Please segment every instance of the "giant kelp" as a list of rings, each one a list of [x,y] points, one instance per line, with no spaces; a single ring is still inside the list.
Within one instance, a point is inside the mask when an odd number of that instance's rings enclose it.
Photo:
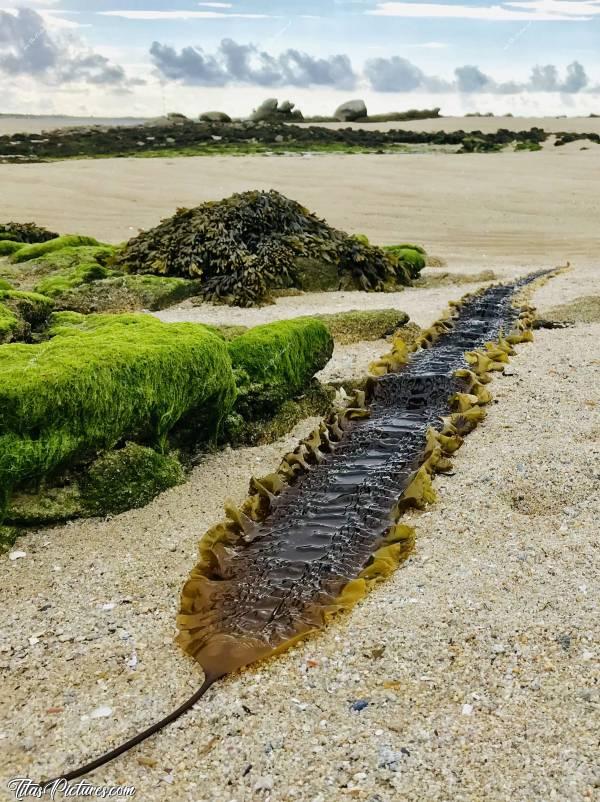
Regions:
[[[329,289],[335,289],[339,286],[378,290],[410,284],[410,271],[404,259],[369,244],[364,238],[354,237],[331,227],[299,204],[274,191],[266,192],[253,191],[234,195],[222,201],[205,203],[193,209],[181,209],[172,217],[129,241],[116,261],[131,272],[202,279],[202,295],[209,300],[247,306],[265,302],[272,290],[302,286],[300,259],[317,260],[321,275],[330,264],[334,266]]]
[[[388,575],[411,551],[415,531],[401,523],[402,512],[411,507],[422,508],[435,500],[431,475],[452,468],[450,457],[461,445],[463,439],[483,418],[491,396],[486,386],[493,371],[502,371],[516,344],[531,339],[532,307],[523,306],[520,312],[510,303],[514,293],[534,277],[509,285],[493,287],[470,296],[457,303],[410,348],[400,340],[394,342],[391,353],[377,362],[367,391],[357,393],[349,406],[331,415],[292,452],[286,455],[277,471],[263,478],[251,478],[249,495],[240,507],[226,503],[227,519],[213,527],[200,541],[200,560],[183,588],[179,618],[179,643],[203,667],[206,679],[197,692],[174,712],[118,748],[87,765],[61,776],[71,780],[96,768],[144,740],[190,708],[218,678],[287,647],[314,630],[321,630],[332,614],[351,607],[375,583]],[[502,328],[515,326],[505,338]]]

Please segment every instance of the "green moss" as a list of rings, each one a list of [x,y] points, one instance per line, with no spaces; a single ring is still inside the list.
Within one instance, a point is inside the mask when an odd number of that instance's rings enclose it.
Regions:
[[[542,150],[542,146],[539,142],[527,140],[525,141],[517,142],[515,145],[515,151],[533,151],[533,152]]]
[[[52,310],[52,300],[40,294],[0,289],[0,343],[24,339],[30,336],[31,332],[45,325]]]
[[[204,325],[222,339],[228,342],[244,334],[249,330],[248,327],[239,325],[222,325],[202,324]]]
[[[307,388],[315,374],[324,367],[331,357],[333,349],[333,340],[326,326],[320,321],[311,318],[295,319],[255,327],[228,343],[228,347],[239,391],[234,411],[248,419],[269,416],[285,401],[300,394]]]
[[[117,514],[132,508],[145,506],[157,495],[167,489],[181,483],[184,479],[183,468],[176,456],[169,454],[163,455],[150,448],[133,443],[127,443],[125,447],[119,450],[110,452],[99,459],[92,465],[81,483],[81,493],[82,503],[87,513],[93,515]]]
[[[95,238],[79,235],[65,235],[43,242],[25,246],[17,251],[12,257],[12,261],[19,263],[32,260],[46,255],[52,252],[61,250],[67,247],[82,246],[99,246],[100,244]]]
[[[111,275],[111,271],[107,268],[97,263],[90,263],[77,266],[50,276],[45,279],[36,286],[37,291],[53,298],[64,294],[75,287],[103,279]]]
[[[0,291],[5,290],[11,290],[15,289],[12,284],[7,281],[3,279],[0,279]]]
[[[68,464],[85,461],[127,439],[152,445],[160,451],[165,450],[168,434],[181,422],[194,429],[198,439],[214,437],[235,399],[235,385],[226,344],[204,327],[191,324],[164,324],[150,316],[140,315],[109,316],[94,315],[84,318],[54,318],[51,339],[36,345],[10,344],[0,347],[0,487],[15,489],[29,482],[50,477]]]
[[[4,240],[0,240],[0,256],[4,256],[11,255],[22,249],[25,245],[21,243],[6,239]]]
[[[393,309],[382,309],[384,310],[352,311],[333,314],[316,315],[314,317],[324,323],[336,343],[343,344],[349,344],[364,341],[371,341],[383,338],[408,322],[409,317],[406,313]]]
[[[5,526],[0,525],[0,554],[1,554],[11,549],[20,533],[19,530],[13,527]]]
[[[405,245],[393,245],[391,246],[385,246],[384,250],[397,260],[398,264],[403,265],[407,270],[411,279],[417,279],[421,271],[426,265],[426,258],[425,253],[422,248],[418,249]]]
[[[23,327],[22,322],[14,312],[6,305],[0,302],[0,344],[19,338],[23,332]]]
[[[245,420],[241,415],[234,413],[227,418],[225,438],[235,447],[264,445],[271,443],[290,432],[299,422],[309,417],[323,417],[330,411],[335,395],[335,388],[313,380],[303,395],[297,398],[284,401],[275,414],[268,417],[255,420]]]
[[[79,490],[76,484],[56,487],[47,487],[43,482],[40,487],[17,493],[11,498],[5,517],[7,523],[23,527],[42,526],[56,523],[78,517],[83,513]]]

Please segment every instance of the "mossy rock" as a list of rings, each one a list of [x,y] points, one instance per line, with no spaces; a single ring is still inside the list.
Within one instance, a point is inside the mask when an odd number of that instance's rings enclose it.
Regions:
[[[37,243],[20,248],[10,259],[14,262],[19,263],[39,258],[51,253],[68,247],[83,246],[99,246],[100,244],[95,238],[79,235],[65,235],[48,240],[44,242]]]
[[[22,527],[45,526],[76,518],[82,515],[83,509],[77,484],[54,487],[47,487],[43,482],[40,487],[15,493],[10,500],[5,516],[5,522]]]
[[[31,293],[14,290],[6,290],[0,289],[0,343],[6,343],[28,339],[33,331],[44,326],[49,318],[53,307],[51,299],[37,293]]]
[[[185,477],[181,463],[174,454],[161,454],[150,448],[133,443],[127,443],[124,448],[109,452],[94,463],[86,473],[81,483],[81,494],[82,504],[86,512],[91,515],[116,514],[130,509],[144,506],[163,491],[183,482]]]
[[[23,244],[12,240],[5,239],[5,240],[0,239],[0,256],[10,256],[25,247],[27,247]]]
[[[294,271],[297,277],[297,285],[300,290],[308,292],[318,292],[336,290],[340,284],[340,275],[336,264],[331,262],[312,258],[301,257],[295,260],[294,267]]]
[[[309,385],[313,377],[328,363],[333,351],[333,340],[326,326],[312,317],[278,322],[255,327],[227,344],[239,392],[234,410],[247,420],[269,416],[285,401],[302,393]]]
[[[0,554],[5,553],[13,547],[20,532],[17,528],[9,526],[0,525]]]
[[[426,266],[426,255],[423,249],[418,249],[405,245],[393,245],[391,246],[385,246],[384,250],[392,256],[398,262],[396,263],[405,267],[411,280],[418,278],[420,273]]]
[[[14,290],[15,288],[11,283],[3,279],[0,279],[0,291],[7,290]]]
[[[406,313],[393,309],[359,311],[355,310],[332,314],[325,314],[313,316],[325,324],[336,343],[341,344],[349,344],[364,341],[372,341],[384,338],[403,326],[408,322],[409,317]]]
[[[201,281],[197,280],[147,275],[117,275],[74,287],[56,297],[55,302],[56,308],[60,310],[72,310],[87,314],[99,312],[120,312],[145,310],[156,311],[178,303],[197,294],[201,287]]]
[[[331,408],[335,397],[335,390],[332,386],[322,384],[314,378],[304,393],[299,397],[284,401],[274,414],[267,417],[253,420],[246,420],[239,414],[233,413],[227,418],[225,426],[225,439],[234,447],[267,445],[271,443],[290,432],[299,422],[309,417],[325,417]]]
[[[165,324],[147,315],[91,316],[73,318],[72,314],[52,320],[49,340],[36,344],[8,344],[0,347],[0,487],[17,490],[35,481],[50,480],[70,465],[87,461],[129,439],[165,451],[170,432],[185,419],[186,426],[194,431],[196,441],[214,439],[235,400],[236,390],[227,344],[204,327],[191,324]]]

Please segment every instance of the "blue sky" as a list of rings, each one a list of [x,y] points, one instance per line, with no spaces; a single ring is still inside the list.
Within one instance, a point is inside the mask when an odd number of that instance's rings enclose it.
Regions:
[[[176,108],[193,115],[210,106],[245,115],[266,96],[290,97],[307,113],[331,113],[336,104],[347,97],[364,97],[373,111],[438,104],[446,114],[473,110],[521,113],[587,113],[598,110],[600,98],[600,0],[516,0],[509,2],[445,0],[441,2],[376,2],[372,0],[232,0],[228,2],[198,2],[194,0],[0,0],[0,104],[3,110],[39,112],[158,114]]]

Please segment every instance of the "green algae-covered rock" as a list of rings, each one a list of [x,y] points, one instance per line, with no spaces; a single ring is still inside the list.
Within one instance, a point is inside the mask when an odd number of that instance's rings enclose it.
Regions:
[[[23,243],[20,243],[9,239],[4,240],[0,239],[0,256],[9,256],[15,253],[25,247]]]
[[[101,244],[94,238],[81,235],[65,235],[42,242],[28,245],[19,249],[12,257],[12,261],[18,263],[38,258],[46,255],[52,252],[61,250],[68,247],[83,246],[98,246]]]
[[[145,505],[161,492],[184,481],[184,473],[181,463],[174,454],[161,454],[150,448],[133,443],[127,443],[124,448],[107,453],[90,466],[80,485],[82,505],[88,514],[97,515],[114,514]]]
[[[87,314],[97,312],[117,312],[147,310],[153,311],[163,309],[197,294],[201,288],[201,282],[197,280],[147,275],[116,275],[73,287],[55,297],[55,305],[58,310],[67,309]]]
[[[52,310],[52,300],[40,294],[0,288],[0,344],[27,339],[35,329],[41,328],[48,320]]]
[[[127,440],[142,442],[160,452],[165,451],[169,434],[183,419],[198,440],[213,438],[236,398],[235,384],[226,343],[204,327],[191,324],[165,324],[147,315],[95,315],[74,317],[70,314],[52,322],[50,340],[36,344],[8,344],[0,347],[0,487],[15,489],[53,476],[70,465],[87,461]]]
[[[312,318],[288,320],[255,327],[228,343],[228,347],[238,387],[239,394],[235,406],[235,411],[247,419],[271,414],[286,400],[298,395],[309,386],[313,376],[326,365],[333,353],[333,340],[326,326],[321,322]]]
[[[397,265],[404,267],[409,275],[410,279],[416,279],[419,275],[426,265],[426,254],[423,248],[410,245],[393,245],[391,246],[385,246],[384,249],[392,257],[396,260]]]

